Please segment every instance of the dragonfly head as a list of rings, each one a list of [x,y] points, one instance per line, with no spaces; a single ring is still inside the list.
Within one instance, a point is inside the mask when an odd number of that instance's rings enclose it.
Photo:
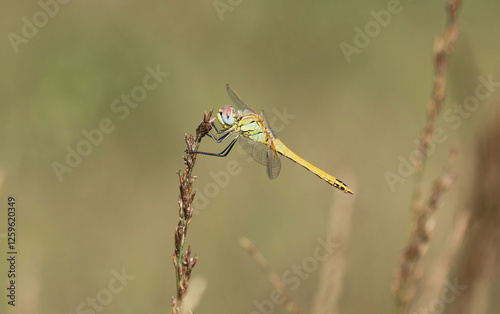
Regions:
[[[225,128],[229,128],[233,125],[235,121],[235,117],[236,113],[234,108],[230,106],[226,106],[226,107],[220,109],[218,113],[217,118],[220,124]]]

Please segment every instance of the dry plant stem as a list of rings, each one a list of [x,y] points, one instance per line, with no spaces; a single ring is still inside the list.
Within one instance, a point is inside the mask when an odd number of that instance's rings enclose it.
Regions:
[[[319,269],[319,281],[317,291],[314,295],[312,308],[308,313],[321,314],[337,314],[342,313],[340,306],[341,304],[342,293],[344,286],[344,278],[347,266],[346,257],[347,249],[351,236],[353,209],[354,198],[344,197],[340,198],[335,195],[334,200],[331,205],[327,222],[327,232],[333,243],[338,243],[338,247],[335,250],[333,255],[323,262]],[[350,187],[357,190],[354,180],[348,180],[351,182]]]
[[[445,74],[448,62],[453,50],[454,44],[458,36],[458,28],[456,20],[461,3],[461,0],[450,0],[447,4],[447,13],[448,15],[447,26],[443,34],[435,39],[433,56],[434,74],[432,92],[428,104],[428,117],[426,125],[425,125],[418,149],[419,154],[415,158],[414,170],[415,176],[415,186],[413,198],[413,205],[416,213],[421,206],[421,182],[423,170],[426,159],[428,149],[434,133],[437,118],[442,109],[445,100],[446,80]]]
[[[460,246],[463,242],[471,216],[469,211],[465,211],[458,216],[451,230],[451,232],[439,256],[433,264],[432,267],[428,266],[426,277],[420,284],[426,288],[420,290],[418,299],[414,299],[410,308],[410,313],[422,313],[422,307],[418,308],[418,305],[426,304],[431,305],[435,301],[437,296],[441,296],[440,292],[445,291],[447,282],[446,281],[448,278],[448,282],[455,282],[456,277],[449,276],[452,263],[457,259]],[[459,281],[460,285],[463,282]],[[445,313],[445,311],[440,312]]]
[[[244,237],[240,239],[240,244],[247,252],[252,258],[256,264],[261,270],[263,273],[267,275],[271,283],[277,291],[281,292],[283,296],[284,304],[286,308],[289,312],[297,314],[301,313],[300,309],[297,304],[293,301],[285,290],[286,286],[281,280],[279,276],[275,273],[269,270],[267,263],[265,259],[261,253],[257,249],[253,243],[247,238]]]
[[[480,126],[485,129],[483,134],[478,141],[474,173],[475,178],[470,181],[471,190],[470,195],[471,200],[467,209],[471,217],[466,232],[466,237],[462,245],[460,257],[456,259],[455,270],[449,274],[449,278],[456,278],[459,284],[468,287],[460,293],[455,301],[448,306],[446,313],[460,314],[475,313],[500,313],[500,304],[498,296],[500,289],[500,195],[499,191],[500,183],[500,112],[497,112],[495,118],[490,121],[488,127]]]
[[[416,286],[420,279],[421,273],[418,266],[420,261],[425,254],[429,244],[433,225],[429,224],[431,215],[437,210],[441,198],[454,180],[454,175],[451,170],[453,167],[457,154],[457,149],[455,146],[450,153],[447,163],[442,174],[434,183],[429,197],[419,212],[418,216],[411,231],[409,242],[403,253],[400,268],[396,276],[393,291],[397,300],[399,309],[399,313],[407,313],[409,305],[415,296]]]
[[[444,192],[452,182],[453,178],[449,168],[456,157],[455,147],[450,154],[447,168],[442,176],[435,182],[428,201],[423,205],[421,189],[423,172],[428,149],[435,130],[437,118],[444,105],[446,86],[446,68],[458,35],[458,28],[456,20],[461,3],[461,0],[449,0],[447,4],[447,25],[442,35],[436,38],[434,46],[433,62],[434,66],[434,75],[432,91],[427,107],[428,113],[427,122],[424,128],[414,166],[415,182],[412,203],[414,215],[414,224],[412,228],[408,245],[402,256],[402,261],[393,286],[393,292],[397,299],[399,313],[406,313],[415,294],[416,286],[421,276],[418,265],[428,246],[430,235],[428,224],[431,215],[437,208],[438,202]]]
[[[178,172],[180,183],[180,194],[178,199],[179,205],[179,221],[175,231],[175,247],[173,255],[173,262],[176,272],[177,290],[177,294],[176,298],[172,298],[172,313],[180,313],[183,299],[187,293],[188,287],[188,282],[191,272],[197,261],[198,256],[191,257],[191,249],[189,245],[187,251],[183,251],[188,227],[191,221],[193,214],[192,204],[195,194],[193,190],[193,183],[195,178],[192,174],[193,169],[196,159],[196,154],[185,153],[184,161],[185,167],[184,171],[179,170]],[[210,119],[212,112],[205,113],[204,118],[196,130],[196,137],[185,135],[185,141],[187,145],[187,151],[197,151],[201,140],[212,128],[212,120]]]

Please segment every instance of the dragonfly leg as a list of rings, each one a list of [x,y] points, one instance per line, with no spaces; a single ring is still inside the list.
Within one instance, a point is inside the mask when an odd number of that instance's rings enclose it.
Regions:
[[[187,153],[193,153],[206,155],[218,157],[226,157],[234,146],[237,140],[238,140],[238,136],[231,141],[231,142],[223,151],[217,154],[217,153],[204,152],[196,151],[184,151]]]
[[[220,143],[227,139],[229,135],[230,135],[234,132],[234,128],[233,130],[229,130],[227,131],[225,130],[216,134],[220,134],[225,131],[227,132],[218,138],[213,135],[214,134],[208,133],[207,135],[212,138],[212,139],[218,143]]]
[[[227,131],[226,129],[220,130],[216,127],[216,125],[212,122],[211,124],[213,129],[215,129],[216,133],[219,134],[223,133]]]

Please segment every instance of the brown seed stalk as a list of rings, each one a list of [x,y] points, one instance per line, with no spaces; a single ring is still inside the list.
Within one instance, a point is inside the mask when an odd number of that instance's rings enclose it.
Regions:
[[[186,153],[184,160],[185,167],[184,171],[178,170],[180,185],[180,194],[178,198],[179,208],[179,221],[175,231],[175,246],[173,256],[173,263],[176,271],[177,293],[176,298],[172,298],[172,314],[181,313],[183,299],[186,295],[188,291],[188,282],[192,271],[198,259],[198,256],[191,257],[191,249],[190,245],[185,252],[184,249],[185,241],[188,227],[193,217],[193,210],[192,203],[196,193],[193,190],[193,183],[195,178],[192,174],[197,155],[194,153]],[[212,111],[204,114],[204,118],[196,130],[196,137],[185,135],[185,141],[187,145],[187,152],[197,151],[201,140],[211,130],[213,119],[211,119]]]
[[[421,277],[421,268],[419,264],[429,245],[431,228],[429,223],[431,216],[436,210],[440,199],[451,183],[454,177],[450,171],[457,154],[456,147],[451,151],[447,165],[444,170],[442,176],[435,181],[428,200],[424,203],[422,196],[422,176],[428,151],[436,126],[437,117],[442,110],[444,104],[446,87],[446,69],[456,40],[458,36],[458,28],[456,20],[462,0],[449,0],[447,4],[447,25],[442,35],[437,37],[435,41],[433,58],[434,72],[432,92],[427,105],[427,122],[423,130],[414,166],[415,182],[412,204],[413,206],[414,220],[408,243],[402,255],[400,267],[397,272],[393,286],[393,293],[398,304],[399,313],[407,313],[410,305],[414,298],[417,285]]]

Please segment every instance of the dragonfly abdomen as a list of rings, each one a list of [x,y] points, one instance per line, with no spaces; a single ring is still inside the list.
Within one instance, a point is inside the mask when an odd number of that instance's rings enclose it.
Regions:
[[[278,139],[274,138],[273,141],[274,146],[277,152],[286,157],[305,168],[327,182],[331,185],[349,194],[353,194],[353,192],[341,181],[337,179],[333,176],[318,168],[305,160],[296,154],[287,147]]]

